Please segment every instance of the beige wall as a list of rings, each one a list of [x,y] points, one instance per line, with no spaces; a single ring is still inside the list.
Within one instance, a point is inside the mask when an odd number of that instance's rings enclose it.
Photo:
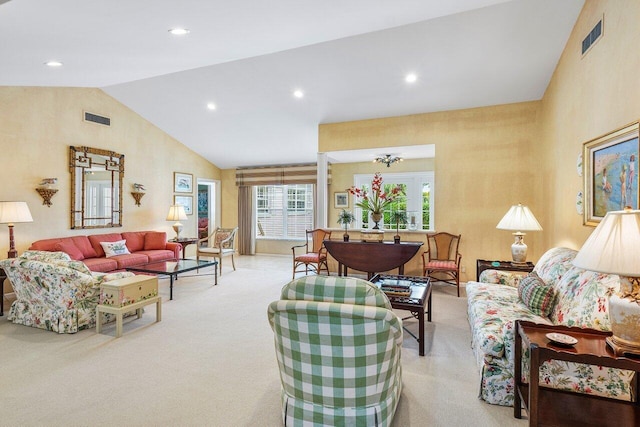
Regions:
[[[0,169],[0,200],[22,200],[28,203],[34,222],[15,225],[16,245],[19,252],[26,250],[32,241],[52,237],[150,229],[167,231],[170,238],[174,235],[170,222],[165,221],[168,208],[173,202],[173,171],[194,174],[194,187],[197,178],[221,179],[219,169],[99,89],[69,88],[0,87],[0,146],[3,157],[3,165]],[[69,145],[92,147],[111,150],[125,155],[125,171],[123,191],[123,227],[111,229],[70,230],[70,196]],[[35,190],[42,178],[57,177],[59,191],[52,199],[53,207],[43,206],[41,197]],[[110,127],[83,121],[83,110],[112,118]],[[146,194],[142,200],[142,206],[137,207],[130,193],[134,182],[146,185]],[[197,236],[195,213],[184,224],[183,235]],[[7,228],[3,225],[0,229],[0,254],[6,253],[9,245]],[[194,190],[194,209],[197,194]]]
[[[436,159],[431,163],[395,166],[388,170],[435,170],[435,224],[437,230],[462,233],[463,263],[470,277],[474,276],[476,258],[509,258],[510,233],[494,229],[496,224],[511,204],[521,202],[530,206],[544,228],[543,232],[529,233],[526,239],[530,249],[529,258],[534,261],[549,247],[563,245],[578,248],[593,229],[582,225],[582,217],[575,212],[575,195],[582,187],[582,180],[576,172],[576,159],[585,142],[640,118],[640,56],[634,48],[640,38],[640,27],[636,22],[640,12],[640,2],[633,0],[587,0],[542,101],[371,120],[319,125],[318,152],[403,145],[436,144]],[[85,145],[125,153],[126,161],[123,227],[116,230],[156,229],[171,232],[171,224],[163,219],[173,198],[172,183],[174,170],[194,174],[194,178],[220,179],[222,184],[222,226],[237,225],[237,193],[234,170],[222,171],[98,89],[0,87],[0,145],[3,155],[1,200],[26,200],[32,212],[35,223],[15,225],[17,248],[21,252],[34,240],[48,237],[82,234],[86,231],[69,229],[70,177],[67,166],[69,145]],[[329,226],[336,225],[333,193],[351,185],[349,174],[371,172],[365,166],[356,164],[351,172],[334,165],[334,181],[329,190]],[[599,18],[604,15],[604,36],[583,59],[580,53],[580,42]],[[34,189],[44,177],[57,177],[59,192],[53,197],[53,206],[48,209]],[[83,122],[82,115],[84,110],[112,117],[112,127]],[[133,182],[145,183],[148,191],[139,208],[129,194]],[[277,242],[259,247],[260,252],[289,253],[291,242]],[[7,230],[0,228],[0,253],[8,249]],[[185,222],[185,234],[195,234],[196,225],[194,216]]]
[[[583,219],[575,209],[576,193],[583,189],[583,183],[576,170],[576,159],[582,151],[583,143],[640,119],[640,56],[636,47],[640,38],[640,27],[637,22],[640,15],[640,3],[636,0],[587,0],[547,89],[542,102],[543,137],[535,149],[543,194],[544,205],[548,213],[545,218],[544,247],[551,247],[561,245],[578,249],[594,228],[583,226]],[[581,41],[604,14],[604,35],[585,56],[581,56]]]
[[[509,232],[496,230],[496,225],[511,205],[519,202],[529,205],[539,219],[544,218],[544,212],[540,205],[541,192],[536,189],[532,147],[539,139],[539,102],[525,103],[352,122],[319,125],[319,151],[323,152],[400,145],[435,144],[435,160],[404,162],[399,166],[393,165],[388,171],[420,171],[435,170],[435,229],[462,235],[460,250],[463,255],[462,263],[466,271],[462,280],[475,278],[475,263],[477,258],[494,259],[510,259],[510,246],[513,240]],[[332,185],[344,188],[352,185],[352,179],[338,164],[332,167],[332,179],[335,172],[337,178]],[[540,243],[540,233],[531,233],[527,238],[531,259],[536,259],[544,249]],[[387,169],[371,164],[364,165],[358,164],[352,173],[370,172],[375,169],[384,173]],[[419,271],[419,260],[413,259],[409,271]],[[408,240],[419,240],[409,233]],[[330,208],[332,219],[337,214]],[[337,220],[331,219],[330,226]]]

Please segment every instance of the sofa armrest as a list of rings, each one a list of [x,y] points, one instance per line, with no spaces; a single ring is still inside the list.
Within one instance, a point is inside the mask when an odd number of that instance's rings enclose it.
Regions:
[[[520,280],[523,276],[522,273],[511,272],[499,270],[489,269],[482,271],[480,277],[480,283],[500,284],[517,288]]]
[[[167,242],[166,247],[167,250],[170,250],[174,252],[174,256],[176,260],[181,258],[180,253],[182,249],[182,245],[179,243],[171,242]]]

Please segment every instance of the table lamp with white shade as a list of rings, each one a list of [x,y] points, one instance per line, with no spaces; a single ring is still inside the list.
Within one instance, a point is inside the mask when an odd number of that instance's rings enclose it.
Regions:
[[[640,210],[628,209],[608,212],[586,241],[573,261],[574,266],[588,270],[610,274],[617,274],[620,278],[620,291],[609,296],[609,315],[613,336],[607,338],[607,342],[619,356],[625,353],[640,354]]]
[[[15,223],[34,222],[27,204],[21,201],[0,201],[0,223],[4,224],[8,224],[9,230],[10,247],[8,253],[8,258],[13,258],[17,257],[17,252],[15,248],[14,235],[13,228]]]
[[[542,228],[529,208],[520,204],[511,207],[495,228],[497,229],[510,230],[514,231],[515,242],[511,245],[512,260],[512,264],[519,265],[526,264],[527,246],[524,242],[525,231],[541,231]]]
[[[168,221],[176,221],[173,226],[176,233],[176,239],[180,239],[180,233],[184,226],[178,221],[188,220],[183,205],[177,205],[171,205],[166,219]]]

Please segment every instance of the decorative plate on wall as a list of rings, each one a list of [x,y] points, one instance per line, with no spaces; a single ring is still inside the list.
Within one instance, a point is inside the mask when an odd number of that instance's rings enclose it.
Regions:
[[[582,153],[580,153],[577,159],[576,165],[578,176],[582,177],[583,173],[583,157]]]
[[[583,193],[582,191],[578,191],[576,195],[575,205],[577,213],[582,216],[584,211],[583,202]]]

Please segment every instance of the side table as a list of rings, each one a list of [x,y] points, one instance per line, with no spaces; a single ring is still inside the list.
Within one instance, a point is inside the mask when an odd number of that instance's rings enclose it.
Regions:
[[[377,274],[370,280],[380,288],[384,280],[402,280],[411,282],[411,295],[407,296],[394,296],[386,294],[391,304],[392,308],[409,311],[412,317],[418,319],[418,337],[404,327],[405,331],[418,341],[419,347],[419,356],[425,356],[425,311],[427,314],[428,323],[432,321],[432,286],[428,277],[418,277],[399,275],[381,275]],[[410,317],[405,317],[404,320]]]
[[[101,313],[108,313],[116,315],[116,338],[122,337],[123,327],[123,315],[130,312],[135,311],[138,319],[142,317],[142,307],[154,303],[156,304],[156,322],[161,322],[161,306],[162,302],[161,298],[158,294],[158,281],[157,277],[142,275],[138,275],[108,282],[101,284],[100,301],[96,308],[96,333],[100,333],[102,328],[102,318]]]
[[[601,397],[580,393],[563,391],[545,387],[540,387],[539,368],[544,361],[552,359],[630,370],[640,372],[640,361],[622,357],[616,357],[606,344],[605,338],[612,333],[572,327],[545,325],[520,320],[516,322],[514,369],[515,388],[514,393],[514,418],[521,418],[521,408],[523,403],[528,414],[530,426],[582,426],[589,425],[605,427],[610,426],[640,426],[640,403]],[[567,334],[577,339],[578,343],[571,347],[561,346],[551,343],[546,334],[551,332]],[[522,368],[523,346],[530,351],[530,379],[528,384],[522,382]],[[638,382],[637,373],[631,388],[637,390]]]
[[[520,265],[514,264],[510,261],[496,261],[477,259],[477,274],[476,281],[480,282],[480,274],[485,270],[490,269],[506,271],[523,272],[530,272],[534,269],[535,265],[531,262],[527,262],[526,265]]]
[[[200,239],[196,238],[181,238],[177,239],[175,238],[168,241],[175,243],[180,243],[182,246],[182,260],[186,259],[185,257],[186,247],[191,244],[195,244]]]

